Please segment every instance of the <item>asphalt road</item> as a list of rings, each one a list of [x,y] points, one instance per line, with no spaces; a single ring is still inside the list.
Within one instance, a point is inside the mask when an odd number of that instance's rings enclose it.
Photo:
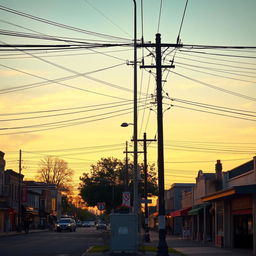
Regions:
[[[81,256],[89,247],[93,245],[102,244],[103,238],[106,234],[106,231],[97,230],[94,228],[77,228],[77,232],[45,232],[25,234],[0,238],[0,256]]]

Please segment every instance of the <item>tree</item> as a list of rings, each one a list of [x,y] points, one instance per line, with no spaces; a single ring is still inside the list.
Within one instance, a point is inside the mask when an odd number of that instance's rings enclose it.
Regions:
[[[79,187],[80,193],[84,201],[86,201],[89,206],[95,206],[99,202],[105,202],[107,212],[113,209],[122,204],[122,193],[124,190],[124,178],[125,164],[121,160],[111,157],[106,158],[102,158],[96,164],[92,165],[89,173],[83,173],[83,177],[80,177],[81,182]],[[154,169],[154,165],[149,165],[148,186],[148,192],[155,195],[157,192],[157,187],[155,174]],[[129,163],[128,170],[128,190],[133,192],[133,185],[132,181],[133,177],[133,165]],[[141,184],[140,189],[142,195],[143,193],[143,180],[141,180]],[[143,170],[143,165],[140,165],[141,169]]]
[[[38,172],[38,177],[37,175],[38,180],[43,182],[48,183],[56,184],[58,189],[64,191],[68,191],[72,188],[71,187],[72,178],[74,171],[68,167],[68,163],[62,159],[51,157],[52,156],[48,156],[46,157],[40,161]]]
[[[75,218],[81,220],[81,221],[90,220],[95,220],[96,218],[96,216],[92,213],[87,210],[79,208],[78,208],[73,204],[70,202],[67,196],[62,196],[62,205],[61,203],[62,208],[61,213],[62,211],[62,215],[73,216],[75,216]]]

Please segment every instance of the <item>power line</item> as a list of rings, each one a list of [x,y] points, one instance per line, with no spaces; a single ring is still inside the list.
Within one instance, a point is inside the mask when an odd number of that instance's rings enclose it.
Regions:
[[[247,73],[251,74],[251,73],[255,74],[255,72],[249,71],[242,71],[242,73],[236,74],[238,73],[234,73],[233,74],[234,70],[226,69],[222,69],[210,67],[207,67],[195,65],[179,62],[174,62],[181,65],[189,66],[201,69],[213,70],[212,71],[225,73],[239,76],[243,76],[252,78],[256,78],[256,76],[253,76],[245,74],[243,73]],[[235,72],[237,72],[236,70]]]
[[[130,100],[126,100],[122,101],[108,103],[98,104],[84,106],[78,107],[65,108],[57,109],[52,109],[36,111],[23,112],[9,113],[1,113],[0,116],[17,115],[24,115],[37,114],[42,113],[57,112],[69,110],[81,109],[86,108],[90,108],[102,106],[110,106],[117,104],[121,104],[126,102],[126,104],[132,103],[134,101]]]
[[[95,42],[105,42],[112,43],[117,42],[119,41],[109,40],[91,39],[82,38],[78,38],[62,36],[54,36],[38,32],[38,31],[32,29],[16,24],[9,21],[7,21],[0,19],[0,22],[4,23],[20,28],[24,29],[31,32],[36,33],[37,34],[33,34],[31,33],[31,35],[35,35],[36,36],[41,35],[42,37],[38,39],[44,39],[43,37],[47,37],[49,38],[46,40],[58,40],[58,41],[62,40],[66,42],[73,42],[71,41],[78,42],[86,42],[90,41]],[[20,33],[20,32],[15,31],[15,32]]]
[[[3,135],[8,135],[23,134],[37,132],[46,131],[56,129],[64,128],[72,126],[80,125],[82,124],[94,122],[98,121],[102,121],[107,119],[112,118],[119,116],[124,116],[124,115],[132,113],[130,110],[125,112],[117,114],[111,116],[98,118],[87,121],[78,122],[74,122],[70,124],[56,125],[54,127],[38,129],[28,131],[12,132],[5,133],[1,133],[0,136]],[[140,107],[139,106],[138,111],[140,111]]]
[[[131,49],[119,50],[114,50],[103,52],[96,51],[92,49],[84,49],[91,52],[82,53],[60,54],[54,54],[46,55],[45,57],[45,53],[38,53],[40,54],[44,54],[44,56],[39,56],[42,57],[46,58],[59,57],[79,56],[86,55],[101,54],[106,56],[109,57],[117,59],[122,61],[126,61],[126,59],[119,58],[119,57],[108,54],[109,53],[115,53],[131,51]],[[20,59],[35,58],[32,56],[24,56],[24,53],[21,53],[17,54],[0,54],[0,59]],[[66,52],[64,51],[59,51],[59,50],[55,52]],[[36,53],[35,53],[33,54],[38,54]]]
[[[200,106],[204,107],[210,107],[221,110],[231,113],[234,113],[244,115],[255,117],[256,117],[256,115],[246,114],[244,113],[251,113],[256,114],[256,112],[255,111],[251,111],[239,109],[226,107],[222,106],[209,104],[198,102],[192,101],[181,99],[175,98],[171,98],[169,97],[170,100],[179,102],[184,103]]]
[[[0,94],[6,94],[4,93],[14,92],[22,90],[29,89],[41,86],[46,85],[50,83],[55,83],[59,84],[63,86],[65,84],[58,83],[58,82],[72,79],[85,75],[91,74],[103,71],[121,66],[125,64],[126,63],[123,63],[115,65],[112,66],[103,68],[88,72],[84,73],[79,73],[75,75],[63,77],[55,79],[50,80],[40,76],[36,75],[17,69],[10,67],[6,65],[0,64],[0,66],[13,70],[17,72],[32,76],[38,78],[45,80],[45,82],[42,82],[34,83],[26,85],[0,89]]]
[[[216,74],[208,72],[203,71],[190,68],[182,66],[185,64],[180,64],[182,65],[176,65],[176,66],[184,69],[189,70],[200,73],[204,74],[213,75],[211,76],[221,77],[227,79],[235,80],[236,81],[240,81],[248,83],[254,83],[254,81],[246,80],[232,77]],[[216,72],[220,72],[222,71],[218,71]],[[224,72],[222,73],[226,73],[228,72]],[[205,69],[207,69],[206,67]],[[238,73],[237,75],[239,75]]]
[[[162,12],[162,0],[160,0],[160,6],[159,11],[158,24],[157,29],[157,33],[159,33],[160,25],[161,16]]]
[[[0,120],[0,122],[4,122],[17,121],[26,120],[37,119],[53,117],[61,116],[65,115],[64,116],[76,114],[88,112],[95,111],[103,110],[111,108],[111,109],[114,108],[124,106],[128,106],[126,105],[130,103],[126,103],[128,102],[122,104],[116,105],[104,106],[92,109],[82,110],[77,111],[73,112],[68,112],[56,114],[45,115],[35,116],[19,118],[4,119]],[[132,103],[131,101],[130,104]]]
[[[238,46],[230,45],[232,46],[228,45],[206,45],[190,44],[183,44],[183,47],[190,49],[207,49],[211,50],[222,49],[220,50],[225,49],[256,49],[256,46]]]
[[[84,77],[90,80],[96,81],[96,82],[105,84],[106,85],[113,87],[117,89],[124,90],[130,92],[133,90],[117,85],[101,80],[91,77],[88,76],[84,74],[83,74],[75,71],[71,73],[74,73],[78,76]],[[63,86],[75,89],[92,93],[100,95],[123,100],[125,98],[115,97],[117,96],[112,96],[105,94],[89,90],[73,86],[62,83],[56,82],[55,81],[53,82]],[[22,73],[35,77],[42,79],[51,83],[52,83],[52,80],[49,80],[43,77],[36,75],[23,71],[9,67],[5,65],[0,64],[0,66],[4,66],[5,67]],[[58,67],[62,67],[63,66],[57,65]],[[55,64],[53,63],[49,62],[53,65]],[[66,69],[65,67],[64,69]],[[71,72],[71,70],[69,71]]]
[[[202,52],[197,51],[179,50],[182,52],[190,52],[198,54],[211,55],[218,56],[229,57],[242,58],[255,59],[256,57],[256,56],[246,56],[236,55],[220,54],[216,53]]]
[[[89,118],[102,116],[116,113],[131,109],[132,109],[132,107],[130,108],[126,108],[119,110],[117,110],[109,112],[99,114],[95,115],[96,114],[89,116],[83,117],[70,119],[68,120],[58,121],[54,122],[46,123],[31,125],[24,126],[8,127],[1,127],[0,130],[5,130],[22,129],[31,128],[45,126],[50,126],[58,124],[60,124],[64,123],[77,121],[87,119]]]
[[[176,105],[170,105],[172,106],[185,109],[196,111],[206,113],[217,115],[222,116],[234,118],[244,120],[251,121],[255,122],[256,120],[247,118],[240,117],[229,115],[219,113],[213,112],[202,110],[197,109],[193,108],[187,107]]]
[[[88,0],[84,0],[86,3],[99,13],[107,20],[113,25],[119,29],[119,30],[127,35],[131,38],[133,37],[117,24],[115,23],[107,16],[100,10],[93,5]]]
[[[179,76],[200,84],[208,87],[225,93],[242,98],[253,101],[256,101],[256,98],[255,98],[245,95],[235,92],[222,88],[216,86],[199,80],[183,75],[173,71],[171,71],[172,73],[177,75]]]
[[[188,2],[188,0],[186,0],[186,3],[184,9],[182,18],[179,30],[176,42],[177,44],[180,43],[180,35],[183,24],[186,11]]]
[[[219,67],[219,65],[233,68],[238,69],[252,70],[256,70],[256,68],[252,68],[246,67],[236,66],[224,64],[221,64],[212,62],[202,61],[194,59],[183,57],[177,56],[177,58],[191,61],[196,62],[202,63],[205,64],[218,65]],[[243,70],[242,72],[244,72]]]
[[[87,30],[82,29],[71,26],[70,26],[55,22],[45,19],[35,16],[19,11],[0,5],[0,9],[4,11],[8,12],[24,17],[41,22],[51,25],[70,30],[82,33],[88,34],[94,36],[100,37],[111,38],[128,41],[130,41],[130,39],[118,37],[100,33],[94,32]]]
[[[216,161],[216,159],[214,160],[202,160],[186,161],[165,161],[165,163],[180,164],[184,164],[199,163],[210,163],[210,162],[212,163]],[[229,161],[233,161],[248,160],[248,158],[240,158],[238,159],[221,159],[222,162]]]
[[[244,62],[240,61],[236,61],[228,59],[225,59],[221,58],[221,59],[209,57],[210,56],[205,56],[195,55],[189,51],[186,51],[190,53],[189,54],[187,53],[183,53],[185,52],[178,51],[178,55],[179,54],[187,56],[191,56],[202,59],[214,60],[222,62],[234,63],[238,64],[242,65],[240,64],[249,65],[256,65],[256,63]]]

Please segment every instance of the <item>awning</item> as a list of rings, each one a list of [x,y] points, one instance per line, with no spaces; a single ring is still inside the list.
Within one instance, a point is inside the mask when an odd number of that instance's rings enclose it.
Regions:
[[[241,209],[237,210],[233,210],[232,213],[231,211],[232,215],[245,215],[252,214],[252,209]]]
[[[204,204],[197,205],[192,208],[192,210],[188,211],[188,215],[195,215],[199,214],[200,211],[204,209],[204,207],[210,206],[212,204],[208,203],[204,203]]]
[[[169,216],[176,217],[183,216],[187,215],[188,211],[192,209],[192,207],[188,207],[186,208],[185,208],[171,212],[168,214]]]
[[[158,216],[158,212],[155,212],[153,213],[149,216],[156,217]]]
[[[196,215],[200,212],[199,211],[203,209],[205,207],[201,206],[203,207],[198,207],[193,209],[188,212],[188,215]]]
[[[211,194],[207,196],[202,197],[201,199],[205,202],[217,200],[222,199],[229,198],[235,195],[255,194],[256,194],[256,185],[245,185],[243,186],[235,186],[228,189],[219,191]]]

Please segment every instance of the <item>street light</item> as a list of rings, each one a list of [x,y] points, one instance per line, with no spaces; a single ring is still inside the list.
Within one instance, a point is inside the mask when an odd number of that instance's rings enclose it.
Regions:
[[[121,127],[128,127],[129,125],[133,125],[133,123],[129,123],[123,122],[121,125]]]

